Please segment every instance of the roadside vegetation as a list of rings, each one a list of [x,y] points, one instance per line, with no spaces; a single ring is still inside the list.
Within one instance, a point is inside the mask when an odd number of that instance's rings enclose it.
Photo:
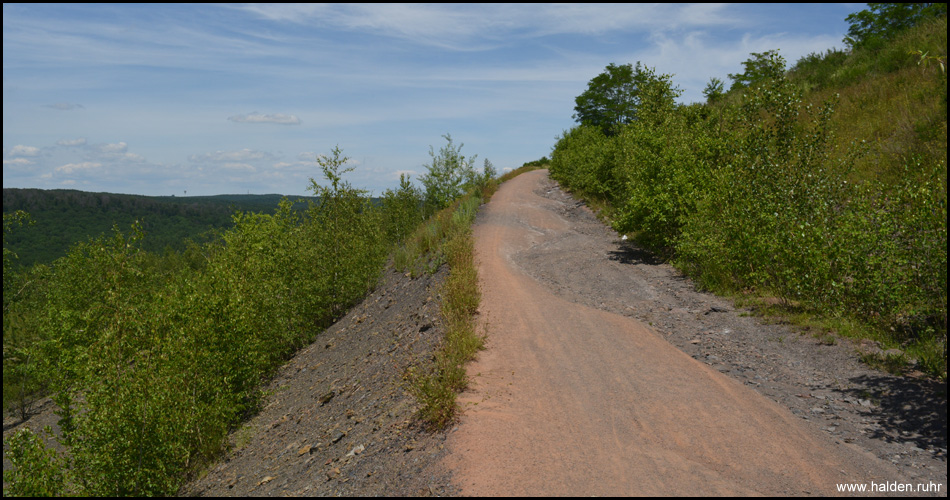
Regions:
[[[396,269],[414,274],[423,271],[434,272],[443,261],[448,263],[451,272],[442,291],[441,314],[445,331],[445,341],[431,366],[410,374],[412,391],[423,405],[419,415],[432,429],[443,429],[455,420],[458,411],[456,395],[466,388],[468,383],[465,366],[483,348],[484,335],[477,332],[475,315],[480,302],[480,294],[471,227],[480,204],[487,203],[500,184],[522,173],[539,168],[548,161],[544,158],[538,162],[533,162],[497,178],[493,167],[487,161],[482,174],[471,177],[474,181],[463,184],[467,193],[420,226],[404,246],[396,251]]]
[[[947,156],[946,4],[872,4],[870,9],[850,16],[849,50],[807,55],[789,69],[779,50],[751,54],[727,91],[723,82],[713,77],[705,89],[706,102],[679,106],[674,101],[681,93],[669,76],[642,65],[610,65],[576,101],[575,117],[580,124],[560,137],[551,156],[551,176],[598,208],[613,227],[666,258],[710,290],[747,298],[778,298],[780,314],[823,331],[874,339],[900,355],[886,365],[906,369],[913,365],[929,375],[946,380],[947,306],[946,160]],[[621,95],[628,108],[620,110],[610,95]]]
[[[312,199],[299,211],[291,200],[282,200],[274,213],[234,212],[232,226],[210,241],[160,255],[141,249],[145,235],[140,224],[73,246],[67,255],[46,266],[16,267],[17,255],[6,247],[6,236],[31,223],[26,212],[4,213],[4,408],[27,419],[37,398],[49,395],[58,406],[59,433],[43,436],[21,429],[6,443],[13,470],[4,472],[5,495],[173,495],[185,480],[221,453],[228,433],[256,411],[263,398],[261,387],[279,366],[357,303],[375,285],[391,254],[402,268],[433,271],[445,261],[452,267],[441,305],[449,333],[436,377],[449,381],[455,390],[465,385],[463,364],[480,345],[471,317],[479,301],[469,228],[485,188],[496,183],[494,168],[486,160],[483,172],[476,172],[447,135],[448,145],[434,158],[420,190],[403,177],[397,189],[386,191],[378,202],[343,180],[348,160],[339,148],[317,159],[324,181],[311,180]],[[55,453],[46,440],[56,440],[65,452]],[[437,238],[421,244],[432,230]]]

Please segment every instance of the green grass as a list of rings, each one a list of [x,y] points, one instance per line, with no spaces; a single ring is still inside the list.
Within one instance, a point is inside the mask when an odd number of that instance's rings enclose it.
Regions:
[[[397,259],[405,269],[417,270],[421,268],[437,269],[433,262],[448,263],[450,273],[441,291],[441,314],[445,328],[445,337],[443,345],[436,355],[432,366],[412,371],[409,376],[411,390],[421,404],[420,417],[432,429],[443,429],[455,420],[458,410],[455,396],[469,385],[465,367],[484,346],[484,336],[477,332],[475,316],[480,302],[480,294],[471,227],[480,204],[489,200],[499,184],[525,172],[541,168],[537,165],[526,165],[503,176],[497,181],[488,182],[480,191],[467,194],[451,206],[434,216],[414,233],[403,249],[403,254]]]
[[[416,262],[446,262],[451,270],[441,291],[441,313],[445,327],[445,336],[442,348],[436,353],[434,365],[410,376],[411,390],[421,403],[420,416],[431,428],[442,429],[453,421],[457,412],[456,394],[466,388],[468,381],[465,366],[483,346],[483,338],[476,333],[475,317],[480,298],[477,272],[474,259],[474,245],[471,228],[480,200],[476,193],[470,193],[436,215],[415,234],[410,245],[411,251],[427,248],[428,260],[424,258],[426,254],[407,256],[407,261]]]

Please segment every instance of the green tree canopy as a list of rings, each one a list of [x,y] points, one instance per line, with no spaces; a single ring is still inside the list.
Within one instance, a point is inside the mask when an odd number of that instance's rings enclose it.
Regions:
[[[574,119],[582,124],[592,125],[607,129],[619,124],[628,123],[634,118],[636,111],[636,101],[637,89],[634,80],[634,71],[631,64],[627,64],[618,66],[612,63],[607,66],[605,71],[592,79],[588,85],[588,89],[576,98]],[[638,61],[637,68],[641,67]]]
[[[786,63],[785,59],[778,54],[778,48],[761,53],[750,53],[752,57],[743,62],[744,72],[739,74],[730,74],[727,76],[734,81],[729,91],[754,86],[763,81],[772,81],[782,77],[785,71]]]
[[[703,94],[707,99],[707,103],[711,104],[721,99],[724,94],[724,84],[722,80],[713,76],[703,90]]]
[[[609,64],[604,72],[590,80],[587,90],[576,98],[574,119],[582,124],[600,127],[607,134],[615,133],[617,126],[635,121],[643,108],[649,108],[653,111],[673,106],[675,97],[679,96],[681,91],[672,85],[672,75],[657,75],[654,69],[644,66],[638,61],[635,66],[629,64],[621,65]]]
[[[442,137],[447,140],[447,144],[440,149],[438,156],[430,145],[430,154],[433,163],[425,165],[427,172],[418,178],[425,188],[425,203],[430,214],[447,206],[453,201],[464,193],[466,188],[477,175],[474,169],[474,162],[477,155],[467,158],[460,153],[464,144],[454,145],[450,134],[446,134]]]
[[[843,40],[850,48],[865,47],[873,49],[882,46],[888,39],[927,18],[943,16],[947,15],[947,3],[868,3],[868,9],[848,15],[846,20],[850,25],[847,36]]]

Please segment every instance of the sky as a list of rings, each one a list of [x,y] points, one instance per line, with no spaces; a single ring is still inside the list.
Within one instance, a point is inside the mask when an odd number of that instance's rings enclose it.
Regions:
[[[682,92],[680,103],[703,102],[702,90],[713,76],[729,84],[728,73],[740,73],[750,53],[778,49],[791,67],[802,56],[844,46],[848,14],[867,8],[862,4],[487,4],[359,4],[171,5],[3,4],[3,187],[57,189],[153,195],[273,194],[306,195],[312,179],[325,186],[316,158],[339,146],[353,170],[343,180],[377,195],[397,187],[400,174],[409,174],[415,183],[449,136],[480,170],[488,159],[499,173],[550,154],[559,135],[574,126],[574,100],[608,64],[643,64],[671,77]]]

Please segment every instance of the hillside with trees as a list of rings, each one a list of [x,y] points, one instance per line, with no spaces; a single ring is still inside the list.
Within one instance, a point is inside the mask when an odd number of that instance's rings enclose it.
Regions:
[[[188,240],[207,241],[211,232],[229,229],[233,224],[232,215],[235,211],[273,214],[279,205],[282,195],[229,195],[184,197],[166,196],[149,196],[87,192],[75,190],[52,190],[3,188],[3,214],[10,214],[23,211],[30,214],[31,223],[5,237],[5,246],[18,256],[16,265],[26,267],[39,263],[48,264],[67,253],[68,249],[76,243],[110,233],[115,225],[124,229],[138,221],[143,232],[149,236],[142,241],[142,249],[155,253],[184,251]],[[294,205],[296,210],[305,210],[306,197]]]
[[[898,372],[914,364],[933,376],[946,379],[947,303],[946,161],[947,145],[946,4],[870,4],[869,9],[849,16],[848,49],[808,54],[789,68],[779,49],[751,54],[727,90],[721,79],[712,78],[705,89],[706,102],[680,106],[673,101],[680,93],[671,75],[659,74],[645,64],[609,65],[576,100],[577,126],[561,135],[551,157],[551,176],[598,207],[612,226],[675,264],[708,289],[750,300],[779,301],[775,312],[797,322],[848,335],[872,338],[902,354],[865,360]]]
[[[26,419],[36,399],[49,395],[58,409],[59,432],[51,437],[65,452],[54,452],[41,437],[23,428],[5,442],[5,454],[14,467],[4,471],[5,495],[173,495],[187,477],[220,453],[230,430],[257,410],[264,395],[260,386],[298,349],[310,343],[372,289],[392,254],[402,272],[433,272],[446,262],[451,268],[445,293],[454,298],[441,305],[454,343],[465,343],[461,351],[447,347],[435,367],[419,367],[418,396],[436,419],[451,418],[467,358],[476,346],[470,318],[478,299],[469,228],[480,199],[496,179],[489,161],[479,173],[450,141],[432,160],[422,191],[403,178],[398,189],[388,190],[377,200],[343,180],[348,160],[339,148],[317,159],[324,180],[310,180],[311,198],[301,210],[284,198],[272,212],[235,211],[230,225],[202,242],[190,242],[182,251],[148,252],[142,243],[149,238],[139,221],[126,228],[116,225],[111,234],[80,241],[51,263],[18,269],[7,239],[28,226],[31,215],[21,210],[4,214],[3,372],[4,408]],[[71,192],[60,195],[108,215],[114,203],[184,218],[190,208],[164,201]],[[448,196],[472,192],[462,203]]]

